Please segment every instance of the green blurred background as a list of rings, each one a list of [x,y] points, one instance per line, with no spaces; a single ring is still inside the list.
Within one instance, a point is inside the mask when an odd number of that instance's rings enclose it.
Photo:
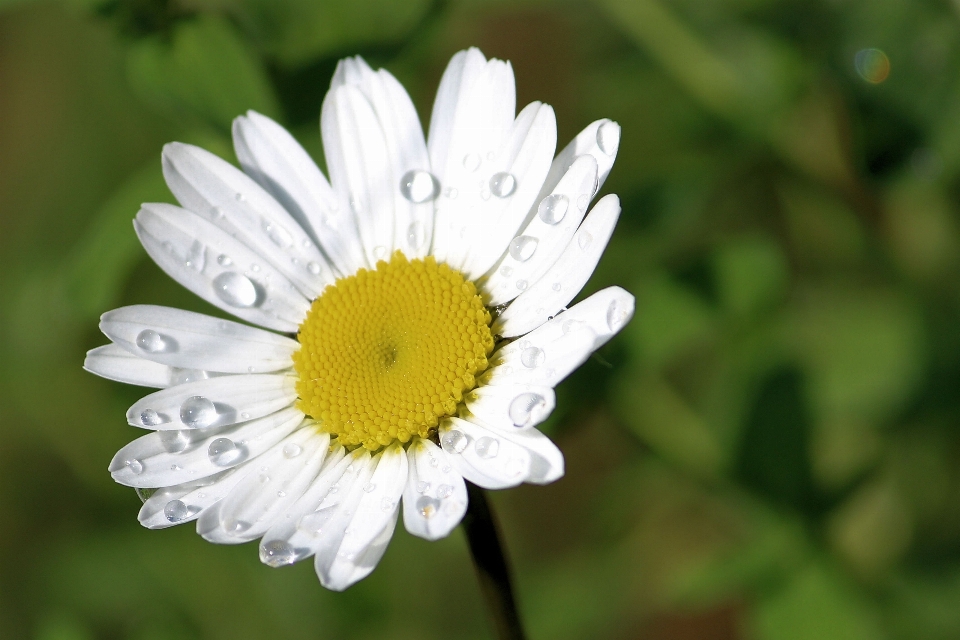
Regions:
[[[623,198],[622,222],[588,290],[618,283],[637,295],[637,316],[624,332],[559,388],[559,407],[545,428],[567,455],[567,476],[549,487],[522,487],[493,495],[515,571],[521,609],[532,639],[960,639],[960,36],[960,2],[944,0],[640,0],[469,2],[422,0],[85,0],[0,2],[0,638],[48,640],[314,638],[491,638],[462,531],[436,544],[413,538],[400,529],[374,574],[342,595],[321,589],[309,561],[280,571],[260,565],[254,544],[225,548],[205,543],[187,526],[152,532],[138,526],[136,493],[113,483],[105,468],[116,450],[140,433],[124,424],[124,411],[143,391],[83,373],[83,352],[106,341],[96,330],[98,314],[120,304],[155,303],[212,311],[156,269],[137,243],[130,223],[141,201],[171,201],[160,172],[160,147],[167,140],[195,142],[231,159],[230,119],[252,107],[285,123],[320,161],[319,107],[338,57],[359,53],[403,81],[425,118],[448,57],[471,44],[514,63],[519,106],[538,98],[556,107],[562,144],[597,117],[613,117],[624,128],[618,161],[604,189]]]

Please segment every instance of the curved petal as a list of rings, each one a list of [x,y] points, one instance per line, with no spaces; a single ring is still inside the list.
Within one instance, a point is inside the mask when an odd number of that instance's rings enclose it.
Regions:
[[[165,144],[162,156],[164,176],[169,187],[183,207],[193,211],[248,246],[296,285],[305,296],[312,298],[319,294],[325,286],[334,282],[334,277],[326,261],[306,232],[275,199],[246,174],[221,158],[196,146],[180,143]]]
[[[409,471],[403,495],[403,514],[405,527],[409,533],[428,540],[436,540],[447,536],[460,522],[465,514],[468,502],[466,487],[462,476],[453,469],[447,454],[428,439],[416,438],[409,446],[407,452]]]
[[[621,130],[619,124],[608,119],[600,119],[590,124],[567,145],[555,158],[543,186],[540,197],[544,197],[551,192],[577,158],[586,154],[593,156],[598,163],[598,179],[591,197],[597,193],[605,181],[614,164],[619,146]]]
[[[115,481],[126,486],[146,488],[168,487],[208,477],[257,457],[298,427],[303,419],[303,413],[291,408],[261,419],[222,429],[192,430],[188,432],[154,432],[133,441],[121,449],[111,461],[109,469]]]
[[[107,379],[134,385],[157,388],[164,388],[170,385],[175,376],[174,368],[135,356],[116,344],[109,344],[91,350],[87,352],[83,366],[85,370]]]
[[[527,478],[531,470],[532,460],[530,453],[526,448],[502,437],[497,433],[468,421],[457,418],[447,418],[440,423],[439,432],[441,446],[448,456],[453,466],[463,478],[481,487],[489,489],[500,489],[519,485]]]
[[[246,115],[235,118],[233,125],[233,138],[235,151],[243,169],[281,204],[319,246],[341,276],[351,274],[364,263],[355,231],[351,235],[349,225],[341,226],[338,221],[338,205],[334,191],[311,157],[286,129],[271,119],[253,111],[248,111]],[[322,274],[324,264],[318,261],[315,266],[307,262],[308,270]]]
[[[250,466],[242,465],[203,479],[157,490],[143,505],[138,515],[139,522],[145,527],[151,529],[161,529],[192,521],[200,517],[204,511],[221,500],[231,489],[251,471]]]
[[[535,336],[537,340],[549,343],[565,335],[583,328],[588,328],[596,336],[594,349],[598,349],[620,331],[633,316],[635,305],[635,297],[620,287],[612,286],[599,291],[559,314],[526,337]]]
[[[479,286],[487,297],[487,305],[497,306],[512,300],[532,283],[540,279],[555,263],[569,243],[584,217],[597,180],[597,164],[593,156],[586,154],[577,158],[551,192],[540,200],[536,213],[510,243],[509,248]]]
[[[592,330],[584,327],[556,338],[551,334],[541,334],[539,329],[521,338],[502,347],[490,357],[491,367],[478,378],[481,385],[493,385],[497,386],[523,384],[553,387],[583,363],[595,349],[596,337]]]
[[[459,417],[484,425],[510,430],[519,430],[528,429],[544,421],[555,407],[556,400],[554,390],[548,386],[521,384],[514,385],[480,386],[465,395],[465,408]]]
[[[219,377],[194,381],[159,391],[144,397],[132,406],[127,413],[128,423],[132,426],[163,430],[179,430],[218,427],[259,418],[293,405],[296,398],[295,377],[281,374],[251,374]]]
[[[101,316],[100,329],[110,339],[130,352],[143,358],[174,367],[198,369],[229,373],[271,372],[291,368],[293,353],[300,348],[296,341],[263,330],[201,314],[173,308],[150,305],[134,305],[109,311]]]
[[[515,299],[498,317],[490,329],[497,335],[512,337],[522,335],[541,325],[554,316],[579,293],[595,269],[612,234],[620,213],[619,199],[611,194],[601,199],[586,218],[558,259],[543,276]]]
[[[146,203],[137,215],[134,226],[140,240],[149,255],[165,272],[186,288],[212,304],[246,321],[276,330],[289,333],[295,332],[310,308],[308,301],[285,276],[261,259],[260,255],[243,243],[191,212],[171,205]]]

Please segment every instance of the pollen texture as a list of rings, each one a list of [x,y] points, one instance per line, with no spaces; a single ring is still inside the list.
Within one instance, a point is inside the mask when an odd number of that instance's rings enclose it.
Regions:
[[[329,286],[314,302],[298,333],[301,349],[294,355],[300,409],[320,422],[320,428],[338,437],[342,445],[360,445],[374,451],[395,441],[406,442],[416,435],[426,438],[444,416],[454,415],[464,393],[475,387],[475,376],[486,369],[494,341],[489,328],[491,317],[472,283],[445,264],[439,264],[432,258],[409,260],[397,251],[388,262],[381,260],[373,271],[364,269]]]

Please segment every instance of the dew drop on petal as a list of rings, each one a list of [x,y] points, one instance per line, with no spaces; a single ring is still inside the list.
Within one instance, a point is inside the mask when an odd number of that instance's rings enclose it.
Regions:
[[[237,308],[246,308],[253,307],[257,302],[258,295],[256,287],[250,279],[239,273],[231,271],[222,273],[213,280],[214,291],[218,298],[228,305]]]
[[[508,249],[510,256],[520,262],[524,262],[530,259],[533,255],[537,248],[538,242],[537,238],[530,236],[523,235],[514,238],[511,242]]]
[[[609,306],[606,315],[606,322],[611,332],[618,332],[626,321],[628,316],[628,312],[617,300],[613,300]]]
[[[463,452],[469,444],[469,438],[461,431],[455,429],[447,432],[443,435],[442,442],[444,448],[458,454]]]
[[[561,194],[553,194],[544,198],[540,203],[538,209],[538,213],[539,217],[544,223],[552,225],[558,224],[564,217],[567,211],[569,203],[568,196]]]
[[[424,203],[435,199],[439,193],[440,186],[437,180],[430,172],[422,170],[412,170],[405,173],[401,179],[400,186],[400,190],[403,197],[412,202],[418,204]]]
[[[190,437],[182,430],[166,430],[159,432],[159,439],[164,450],[169,453],[179,453],[185,450],[190,445]]]
[[[217,412],[214,403],[209,399],[203,396],[193,396],[188,398],[181,404],[180,411],[180,418],[183,423],[193,428],[202,428],[207,427],[214,423],[217,418]]]
[[[589,232],[585,230],[581,230],[578,236],[578,245],[581,250],[586,250],[590,245],[592,241],[592,236]]]
[[[395,506],[395,502],[387,497],[383,497],[381,501],[381,510],[385,512],[391,511]]]
[[[445,196],[450,199],[456,199],[459,193],[457,189],[452,187],[447,189],[443,192]]]
[[[144,467],[141,461],[137,459],[133,459],[125,461],[125,466],[135,475],[139,475],[144,471]]]
[[[262,227],[267,236],[273,244],[282,249],[287,249],[293,245],[294,239],[288,230],[276,223],[263,218],[262,223]]]
[[[295,458],[300,455],[302,451],[302,447],[300,445],[291,442],[284,445],[282,449],[282,453],[285,458],[290,459]]]
[[[517,185],[517,180],[513,175],[507,172],[498,172],[492,176],[489,182],[491,192],[496,196],[500,198],[505,198],[510,196],[515,192]]]
[[[199,240],[195,240],[191,245],[186,257],[185,264],[188,267],[198,272],[202,272],[205,265],[206,255],[206,250],[203,244]]]
[[[620,126],[611,121],[607,121],[598,128],[596,137],[598,146],[602,152],[609,156],[615,154],[618,148],[620,137]]]
[[[171,368],[170,382],[171,386],[182,384],[199,380],[207,379],[210,377],[208,372],[202,370],[177,368]]]
[[[508,407],[508,415],[515,427],[520,428],[528,426],[534,417],[539,418],[539,410],[542,410],[546,405],[546,400],[542,395],[534,393],[528,392],[519,395],[511,401]]]
[[[144,409],[140,415],[140,421],[143,426],[155,426],[164,422],[164,420],[158,412],[152,409]]]
[[[186,504],[180,500],[176,499],[168,502],[164,508],[164,515],[169,522],[174,523],[179,522],[186,518],[189,512]]]
[[[363,491],[367,493],[369,493],[373,492],[376,488],[376,484],[371,482],[369,482],[363,486]]]
[[[440,504],[438,500],[427,496],[421,496],[416,503],[417,512],[426,519],[432,518],[437,512]]]
[[[475,451],[480,458],[487,459],[492,459],[498,454],[500,445],[498,439],[485,436],[478,439],[475,443]]]
[[[423,481],[418,481],[416,485],[416,489],[418,493],[422,494],[428,492],[431,486],[430,483]]]
[[[532,369],[542,365],[545,359],[545,355],[542,349],[534,346],[524,348],[521,354],[521,363],[526,367]]]
[[[528,282],[524,279],[522,279],[517,281],[516,286],[518,290],[522,291],[526,289],[528,285]]]
[[[297,560],[297,554],[293,547],[285,541],[281,540],[274,540],[261,544],[259,548],[259,555],[261,562],[271,567],[275,568],[292,564]]]
[[[388,251],[386,247],[378,245],[378,246],[374,247],[373,252],[374,257],[378,260],[383,260],[387,255]]]
[[[317,262],[311,261],[307,263],[307,269],[311,274],[315,275],[319,275],[321,271],[320,265]]]
[[[578,209],[582,212],[586,210],[589,204],[590,199],[587,194],[581,194],[577,200],[577,205]]]
[[[149,353],[162,353],[168,351],[171,345],[171,341],[165,336],[152,329],[146,329],[137,334],[136,343],[140,349]]]
[[[336,509],[336,504],[311,513],[306,514],[300,518],[298,525],[298,529],[313,534],[317,534],[321,533],[323,527],[332,517]]]
[[[574,319],[570,319],[563,322],[561,326],[562,333],[565,335],[570,332],[578,330],[586,324],[582,321]]]
[[[231,439],[222,437],[212,441],[208,447],[208,457],[213,464],[223,467],[228,466],[236,462],[241,457],[241,451]]]
[[[469,153],[464,156],[463,161],[463,165],[466,170],[470,172],[473,172],[479,169],[481,162],[481,158],[479,154],[475,153]]]
[[[557,292],[561,291],[562,287],[561,283],[557,282],[555,282],[551,287],[553,291]]]
[[[454,492],[454,486],[447,484],[440,484],[437,489],[437,497],[442,500],[447,498],[451,496]]]
[[[513,268],[509,265],[505,265],[500,268],[500,274],[505,277],[509,277],[513,272]]]

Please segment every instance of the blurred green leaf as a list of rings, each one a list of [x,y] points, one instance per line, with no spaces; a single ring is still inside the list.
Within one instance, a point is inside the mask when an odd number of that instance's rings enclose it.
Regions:
[[[235,117],[251,109],[274,118],[279,118],[279,107],[262,62],[228,22],[212,16],[202,16],[194,20],[177,23],[170,41],[156,35],[138,42],[130,49],[128,64],[130,83],[143,99],[164,109],[178,112],[228,132]]]
[[[638,313],[626,330],[628,345],[634,352],[637,359],[644,367],[655,368],[660,367],[672,357],[706,337],[712,328],[714,314],[701,297],[691,290],[676,283],[664,275],[658,275],[638,287],[635,291]]]
[[[789,273],[785,257],[776,242],[760,237],[745,237],[721,244],[714,253],[713,261],[716,284],[719,296],[724,307],[736,317],[746,317],[768,309],[784,295],[788,283]]]

